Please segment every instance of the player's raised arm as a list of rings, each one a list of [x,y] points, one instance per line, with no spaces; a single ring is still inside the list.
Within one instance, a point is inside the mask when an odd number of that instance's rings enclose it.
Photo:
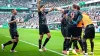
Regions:
[[[40,4],[41,0],[38,0],[37,3],[38,11],[40,11]]]

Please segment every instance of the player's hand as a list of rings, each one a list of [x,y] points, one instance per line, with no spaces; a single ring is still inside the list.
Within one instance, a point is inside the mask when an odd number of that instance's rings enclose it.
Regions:
[[[24,23],[24,19],[19,19],[18,23]]]
[[[51,7],[51,10],[54,10],[54,7]]]
[[[71,21],[74,17],[74,12],[72,12],[70,16],[71,16]]]
[[[67,16],[67,15],[65,13],[63,16],[65,20]]]
[[[10,23],[11,22],[8,22],[8,26]]]
[[[72,12],[71,15],[71,17],[74,17],[74,12]]]

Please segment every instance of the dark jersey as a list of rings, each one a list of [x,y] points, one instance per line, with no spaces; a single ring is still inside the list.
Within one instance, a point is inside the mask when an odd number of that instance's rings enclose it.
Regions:
[[[10,26],[10,30],[16,30],[17,29],[17,25],[15,21],[14,23],[11,23]],[[16,19],[15,15],[12,16],[10,21],[12,21]]]
[[[77,25],[82,19],[82,13],[79,11],[70,11],[68,14],[68,16],[70,16],[72,12],[74,15],[74,16],[73,20],[69,22],[71,26],[72,25]]]
[[[77,21],[79,16],[82,15],[80,11],[74,11],[74,15],[75,15],[73,19],[75,21]]]
[[[46,11],[42,12],[40,11],[38,12],[39,20],[39,25],[42,24],[47,24],[46,15],[48,12],[49,11],[45,12]]]
[[[64,13],[62,15],[61,26],[66,27],[68,24],[68,19],[69,21],[68,17],[66,18],[63,16],[66,15],[67,17],[67,12],[68,14],[69,10],[64,10]]]

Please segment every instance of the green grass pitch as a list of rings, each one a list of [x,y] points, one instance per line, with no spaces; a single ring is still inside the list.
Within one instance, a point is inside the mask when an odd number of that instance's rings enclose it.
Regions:
[[[63,41],[64,39],[61,34],[60,30],[51,30],[51,35],[52,37],[46,46],[46,47],[48,50],[44,52],[39,52],[38,49],[38,41],[39,37],[38,30],[34,29],[21,29],[23,28],[19,29],[18,30],[20,36],[19,39],[20,39],[19,43],[16,48],[16,50],[19,52],[15,53],[11,53],[9,52],[12,46],[13,45],[10,45],[6,47],[4,53],[1,49],[1,45],[0,48],[0,56],[62,56],[62,55],[61,51],[62,53]],[[11,39],[9,33],[9,29],[0,28],[0,44],[4,43]],[[94,48],[95,46],[94,51],[94,56],[100,56],[100,33],[96,33],[96,36],[94,41],[95,43],[95,45]],[[90,44],[88,40],[87,39],[88,45],[88,52],[90,52]],[[77,56],[75,55],[70,52],[70,55],[68,56]],[[46,36],[46,34],[43,39],[43,42],[45,40]],[[81,54],[77,55],[80,56],[84,56]],[[91,56],[90,54],[89,56]]]

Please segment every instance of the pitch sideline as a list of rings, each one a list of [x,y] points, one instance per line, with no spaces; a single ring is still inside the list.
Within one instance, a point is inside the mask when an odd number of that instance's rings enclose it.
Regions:
[[[39,46],[37,45],[29,42],[22,40],[18,40],[20,41],[27,44],[37,47]],[[47,50],[56,54],[58,54],[62,56],[67,56],[63,54],[56,51],[55,51],[48,49]],[[5,37],[9,37],[11,36],[7,36]]]

